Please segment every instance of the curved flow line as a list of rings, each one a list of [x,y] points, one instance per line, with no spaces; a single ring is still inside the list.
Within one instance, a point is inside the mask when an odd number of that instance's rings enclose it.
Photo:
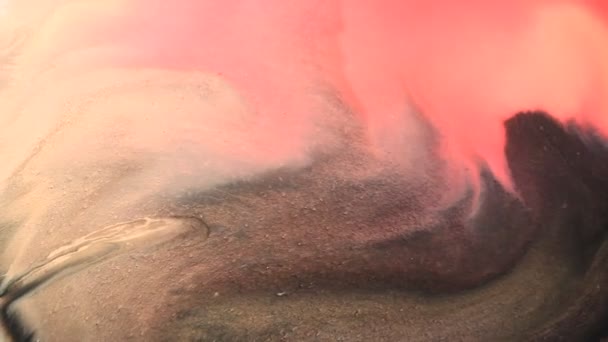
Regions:
[[[28,331],[11,309],[11,305],[20,298],[39,289],[44,285],[60,277],[75,273],[92,265],[140,248],[148,247],[166,242],[190,232],[196,231],[203,232],[206,239],[209,232],[207,225],[201,219],[190,217],[168,217],[164,218],[146,218],[117,224],[102,228],[57,249],[51,252],[46,259],[14,277],[5,278],[0,285],[0,318],[4,337],[10,341],[29,341],[33,340],[34,333]]]

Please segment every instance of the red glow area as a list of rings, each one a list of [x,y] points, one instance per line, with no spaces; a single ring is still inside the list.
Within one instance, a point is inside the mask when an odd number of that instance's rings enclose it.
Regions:
[[[215,134],[236,141],[247,141],[248,148],[224,143],[222,152],[258,161],[285,159],[304,150],[316,139],[315,126],[323,115],[311,100],[311,90],[325,84],[336,89],[367,130],[369,142],[380,158],[402,154],[406,157],[418,147],[392,143],[407,130],[402,119],[406,114],[410,99],[441,133],[444,157],[457,168],[469,168],[475,175],[479,161],[483,161],[506,187],[514,191],[504,156],[505,139],[503,121],[521,110],[544,110],[564,122],[570,120],[595,127],[608,135],[607,97],[608,77],[608,5],[602,0],[560,1],[448,1],[382,0],[378,1],[248,0],[205,1],[199,0],[135,0],[131,1],[109,1],[102,6],[93,2],[74,2],[59,8],[42,26],[41,33],[32,42],[23,69],[48,63],[67,51],[90,49],[91,53],[72,62],[74,68],[124,67],[198,71],[221,76],[241,94],[256,116],[249,127],[236,130],[221,126]],[[194,111],[188,114],[193,120],[206,120],[203,114]],[[156,143],[151,135],[145,143]]]
[[[608,37],[604,21],[607,6],[600,1],[590,4],[573,1],[511,1],[507,2],[473,1],[466,4],[446,1],[384,1],[366,8],[345,7],[352,24],[345,23],[344,48],[346,74],[374,134],[374,127],[390,128],[391,105],[403,100],[403,91],[398,85],[403,83],[424,114],[433,121],[443,135],[446,157],[466,164],[483,159],[506,188],[513,189],[505,160],[503,121],[521,110],[544,110],[563,121],[572,120],[596,126],[605,134],[607,129],[605,100],[608,53]],[[371,13],[377,14],[374,20],[369,19]]]

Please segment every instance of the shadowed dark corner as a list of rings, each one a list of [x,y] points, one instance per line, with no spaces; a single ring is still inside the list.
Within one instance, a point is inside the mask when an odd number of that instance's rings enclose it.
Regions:
[[[608,333],[608,295],[604,286],[608,283],[606,236],[608,225],[608,148],[592,130],[583,129],[572,123],[563,126],[544,112],[525,112],[517,115],[506,122],[507,138],[506,154],[516,186],[534,217],[541,227],[541,239],[555,262],[573,270],[573,277],[581,278],[571,298],[566,300],[562,312],[556,313],[552,324],[538,333],[536,337],[567,341],[580,339],[575,331],[582,331],[585,340],[596,341],[602,336],[606,337]]]

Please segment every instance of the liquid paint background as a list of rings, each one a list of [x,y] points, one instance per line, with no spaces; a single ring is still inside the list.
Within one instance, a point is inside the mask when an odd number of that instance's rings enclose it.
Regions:
[[[366,144],[378,158],[403,165],[415,177],[418,171],[417,159],[428,152],[420,141],[420,127],[411,116],[416,109],[440,132],[443,157],[449,161],[449,178],[454,189],[477,184],[478,167],[485,164],[505,187],[515,192],[506,163],[503,121],[521,110],[544,110],[563,122],[573,120],[608,134],[607,100],[603,96],[608,84],[608,33],[605,24],[607,7],[600,1],[469,1],[465,6],[451,1],[251,1],[140,0],[124,1],[45,1],[12,1],[3,11],[1,35],[3,50],[0,151],[5,162],[0,175],[5,181],[44,139],[83,105],[81,97],[120,82],[146,83],[148,78],[171,79],[197,87],[205,83],[214,100],[196,98],[196,88],[190,93],[155,84],[155,92],[108,97],[106,106],[96,105],[86,125],[72,129],[68,140],[83,143],[54,146],[56,167],[78,158],[104,160],[109,142],[135,154],[145,152],[160,156],[152,161],[148,175],[137,182],[175,186],[178,179],[186,184],[212,184],[282,166],[304,166],[310,159],[311,151],[337,143],[320,128],[330,125],[330,114],[313,92],[323,85],[336,89],[341,99],[352,109],[356,119],[366,130]],[[85,138],[113,130],[123,138],[119,143],[109,138],[102,144]],[[53,170],[50,160],[41,170]]]
[[[506,4],[472,1],[463,7],[450,1],[384,1],[366,4],[342,1],[141,1],[31,1],[12,1],[0,21],[1,60],[0,75],[0,153],[3,157],[0,180],[10,185],[15,174],[30,193],[3,207],[4,217],[22,223],[0,261],[10,266],[7,276],[14,276],[58,246],[108,224],[94,220],[113,220],[111,214],[149,195],[172,189],[178,192],[191,187],[200,189],[279,167],[303,167],[312,160],[314,151],[332,149],[341,142],[330,132],[346,123],[335,118],[334,108],[318,95],[319,89],[333,88],[355,115],[349,119],[365,128],[364,146],[380,160],[401,166],[413,181],[423,176],[425,156],[429,154],[422,127],[413,114],[416,110],[433,124],[441,136],[442,157],[449,162],[445,178],[456,193],[470,184],[477,186],[478,167],[485,163],[506,187],[514,190],[504,158],[504,120],[521,110],[543,109],[564,122],[571,120],[594,127],[606,135],[603,93],[606,89],[605,12],[600,2],[564,1],[513,1]],[[85,217],[88,225],[63,227],[63,231],[47,231],[42,224],[55,214],[75,211]],[[139,169],[116,182],[106,181],[104,172],[136,159]],[[99,187],[109,195],[90,205],[85,198]],[[57,222],[67,222],[58,214]]]

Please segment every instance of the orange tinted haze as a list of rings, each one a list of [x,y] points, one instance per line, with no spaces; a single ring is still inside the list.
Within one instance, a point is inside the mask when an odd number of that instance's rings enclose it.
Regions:
[[[316,132],[323,115],[311,97],[310,89],[324,85],[335,88],[366,128],[368,143],[380,158],[412,154],[417,142],[400,139],[411,128],[406,120],[408,101],[433,123],[442,136],[442,151],[454,169],[470,169],[475,175],[480,162],[486,163],[504,185],[513,190],[504,154],[504,120],[521,110],[544,110],[564,122],[571,120],[591,125],[608,135],[607,97],[608,57],[607,5],[602,1],[522,1],[438,1],[388,0],[368,1],[306,0],[236,0],[214,1],[192,0],[139,0],[73,1],[37,1],[14,1],[2,16],[3,39],[18,46],[16,58],[2,72],[8,75],[2,80],[25,93],[31,90],[33,79],[43,88],[46,74],[48,80],[66,79],[90,70],[149,69],[214,75],[234,89],[238,99],[226,100],[214,117],[193,109],[178,115],[166,111],[148,119],[134,135],[130,143],[153,150],[171,149],[184,140],[215,155],[232,156],[248,166],[303,162],[307,149],[321,141]],[[4,153],[19,161],[19,146],[30,149],[18,129],[31,131],[38,126],[42,137],[55,118],[35,116],[5,134]],[[78,80],[56,91],[73,92],[84,86]],[[18,96],[4,95],[4,108],[12,108]],[[161,128],[178,134],[180,139],[156,135]],[[7,113],[2,122],[12,122]],[[130,115],[146,115],[141,110]],[[188,122],[188,130],[178,123]]]

